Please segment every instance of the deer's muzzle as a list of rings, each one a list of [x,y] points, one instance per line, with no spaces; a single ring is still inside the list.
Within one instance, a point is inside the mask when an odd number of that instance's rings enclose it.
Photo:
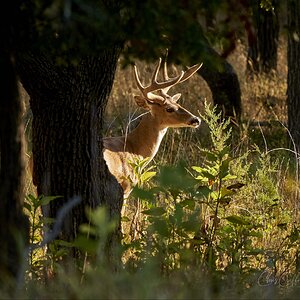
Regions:
[[[201,120],[197,117],[193,117],[189,120],[188,125],[193,127],[196,128],[200,126],[201,122]]]

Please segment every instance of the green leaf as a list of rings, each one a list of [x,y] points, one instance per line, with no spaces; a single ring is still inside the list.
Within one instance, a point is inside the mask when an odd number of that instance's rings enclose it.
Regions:
[[[219,156],[221,159],[225,157],[226,155],[226,161],[228,158],[227,159],[228,155],[228,152],[229,154],[230,150],[229,146],[225,146],[222,150],[222,151],[219,152]]]
[[[212,199],[214,200],[218,200],[220,196],[220,195],[219,191],[212,191],[211,194],[210,193]]]
[[[204,183],[209,181],[209,179],[201,175],[200,175],[195,178],[195,179],[200,181]]]
[[[225,159],[227,160],[223,160],[221,165],[220,168],[219,178],[222,179],[226,178],[229,174],[229,165],[230,159]]]
[[[33,202],[36,201],[37,197],[33,196],[35,195],[29,194],[27,196],[26,194],[26,198],[29,202]]]
[[[80,227],[80,232],[84,234],[88,234],[96,236],[97,235],[97,231],[96,228],[95,228],[92,226],[88,224],[81,224]]]
[[[289,238],[292,243],[297,241],[298,239],[299,241],[299,232],[297,228],[295,227],[294,227]]]
[[[220,192],[221,196],[221,197],[230,196],[231,196],[235,194],[235,192],[226,188],[227,187],[222,187]]]
[[[195,231],[199,230],[199,223],[193,220],[187,220],[189,221],[182,222],[180,226],[182,228],[186,231],[189,232],[197,232]]]
[[[143,214],[151,216],[160,216],[166,213],[165,209],[161,207],[155,207],[151,208],[147,210],[142,211]]]
[[[40,200],[40,205],[47,205],[52,201],[58,198],[62,198],[62,196],[42,196]]]
[[[253,231],[253,230],[249,232],[248,235],[249,236],[251,236],[261,238],[263,237],[263,234],[261,232],[255,231]]]
[[[250,225],[250,223],[247,219],[236,215],[234,215],[230,216],[226,217],[226,218],[230,223],[240,225]]]
[[[134,187],[132,192],[132,196],[135,198],[138,198],[146,200],[153,200],[154,196],[154,191],[152,190],[146,190],[138,187]]]
[[[92,239],[88,239],[87,237],[80,235],[73,243],[74,246],[82,250],[92,253],[96,253],[98,245],[98,243],[97,241]]]
[[[204,149],[205,150],[200,150],[204,157],[205,155],[206,157],[206,159],[211,162],[216,162],[218,159],[218,155],[208,150]]]
[[[236,178],[238,177],[236,175],[228,174],[224,177],[223,178],[222,180],[224,181],[237,179]]]
[[[211,169],[213,170],[206,170],[202,171],[202,176],[203,176],[208,179],[213,180],[217,179],[216,178],[216,174],[217,175],[215,171],[216,170]]]
[[[147,157],[146,158],[139,161],[138,164],[141,168],[143,168],[149,163],[150,159],[151,158]]]
[[[186,207],[191,210],[194,210],[196,202],[195,204],[195,200],[190,199],[186,199],[182,201],[178,204],[182,206],[182,207]]]
[[[149,171],[144,173],[141,175],[141,180],[142,182],[146,182],[150,180],[150,179],[156,175],[156,171],[155,173],[154,171],[150,172]]]
[[[66,256],[68,253],[66,249],[65,248],[61,248],[57,250],[56,249],[55,254],[54,252],[55,257],[60,258]]]
[[[177,166],[173,167],[162,167],[159,174],[158,179],[159,185],[167,189],[172,188],[175,190],[186,190],[191,188],[194,187],[194,186],[196,182],[194,178],[188,173],[184,165],[180,164]]]
[[[153,229],[159,234],[164,237],[169,237],[170,235],[170,233],[168,225],[166,221],[167,220],[161,220],[157,219],[153,224]]]
[[[212,192],[212,191],[209,187],[205,186],[200,186],[197,188],[196,195],[200,197],[204,197],[207,198]]]
[[[29,193],[26,197],[26,198],[28,202],[32,207],[33,210],[37,209],[40,205],[40,200],[41,196],[39,197],[35,197],[34,195],[30,194]]]
[[[179,205],[181,204],[176,204],[175,207],[174,217],[176,220],[177,224],[181,223],[184,216],[184,214],[182,206]]]
[[[30,213],[32,213],[32,207],[29,203],[25,201],[23,205],[24,209],[25,209]]]
[[[205,170],[201,167],[197,166],[192,166],[192,169],[199,173],[202,173],[202,171]]]

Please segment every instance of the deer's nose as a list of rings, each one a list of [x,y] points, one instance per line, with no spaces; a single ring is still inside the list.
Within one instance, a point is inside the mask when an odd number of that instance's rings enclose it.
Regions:
[[[201,120],[197,117],[193,117],[189,120],[188,125],[189,125],[196,128],[201,124]]]

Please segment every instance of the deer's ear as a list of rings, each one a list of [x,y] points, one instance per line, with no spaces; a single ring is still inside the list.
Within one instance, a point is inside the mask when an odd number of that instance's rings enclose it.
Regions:
[[[173,97],[172,95],[172,101],[177,102],[181,96],[181,93],[177,93],[179,94],[175,94]]]
[[[147,101],[144,97],[140,96],[134,96],[135,101],[138,106],[147,110],[149,110],[149,106],[147,105]]]

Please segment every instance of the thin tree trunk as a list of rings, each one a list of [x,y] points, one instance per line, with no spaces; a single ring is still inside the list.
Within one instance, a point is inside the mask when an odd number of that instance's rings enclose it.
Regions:
[[[104,51],[97,57],[83,59],[79,65],[66,67],[54,65],[49,58],[39,55],[29,55],[22,57],[19,61],[19,66],[22,82],[30,97],[30,103],[33,114],[32,133],[32,147],[34,163],[33,177],[39,195],[58,195],[63,197],[50,203],[48,210],[44,210],[45,215],[55,218],[58,211],[69,199],[75,196],[81,197],[82,202],[70,212],[64,221],[61,238],[69,241],[74,239],[78,232],[78,228],[81,223],[86,222],[85,211],[87,207],[95,208],[99,205],[106,205],[112,217],[120,218],[120,214],[122,202],[122,191],[115,179],[108,171],[102,155],[102,130],[104,111],[113,82],[116,66],[120,51],[120,46]]]
[[[288,0],[288,6],[287,10],[288,14],[288,27],[289,31],[288,38],[288,85],[287,94],[288,116],[288,127],[296,147],[296,149],[300,154],[300,122],[299,124],[300,116],[300,41],[300,0]]]
[[[261,7],[261,1],[254,0],[253,9],[255,32],[256,30],[256,39],[254,39],[250,36],[248,36],[248,50],[247,67],[248,71],[256,73],[261,72],[268,73],[273,70],[276,70],[277,66],[277,55],[279,32],[279,19],[278,14],[279,4],[278,0],[272,0],[273,9],[266,10],[266,9]]]

